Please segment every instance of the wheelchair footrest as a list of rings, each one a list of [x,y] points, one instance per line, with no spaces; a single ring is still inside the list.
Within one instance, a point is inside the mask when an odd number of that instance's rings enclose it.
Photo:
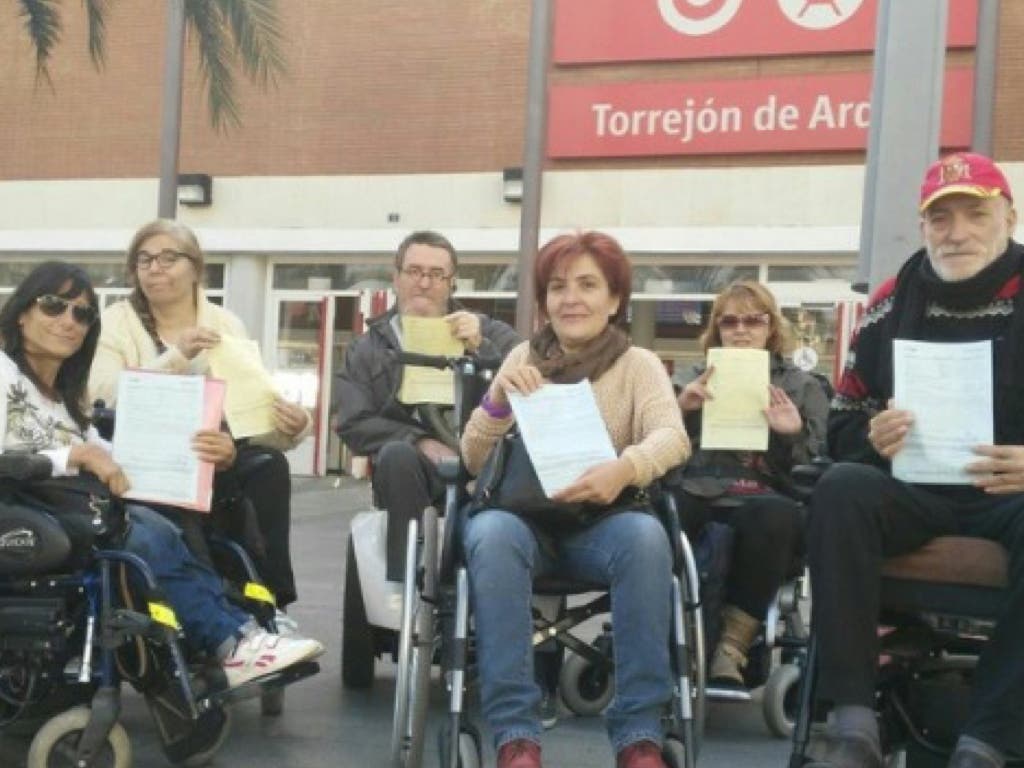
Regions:
[[[746,702],[751,700],[752,696],[750,690],[728,687],[720,687],[709,685],[706,689],[706,696],[709,700],[725,702]]]
[[[209,699],[215,704],[220,705],[233,703],[259,696],[263,685],[270,684],[283,687],[318,673],[321,665],[316,661],[304,661],[292,665],[282,670],[256,678],[234,688],[221,690],[211,694]]]

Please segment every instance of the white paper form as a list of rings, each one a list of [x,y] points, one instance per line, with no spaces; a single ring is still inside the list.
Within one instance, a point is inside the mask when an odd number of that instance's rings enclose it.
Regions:
[[[598,408],[589,379],[573,384],[546,384],[528,396],[509,392],[509,401],[527,450],[545,494],[549,497],[573,483],[588,469],[600,463],[615,459],[617,455]]]
[[[894,477],[907,482],[926,484],[969,484],[973,481],[963,467],[979,458],[972,450],[974,446],[993,443],[992,345],[990,341],[966,343],[934,343],[896,339],[894,343],[894,404],[897,409],[910,411],[914,418],[905,446],[893,459],[892,468]]]
[[[203,427],[206,378],[202,376],[175,375],[146,371],[125,371],[120,375],[117,404],[117,421],[113,442],[113,458],[123,469],[130,482],[129,498],[191,506],[199,503],[200,463],[191,447],[192,436]]]
[[[708,351],[707,364],[715,369],[707,383],[713,397],[704,402],[702,411],[701,450],[739,450],[766,451],[769,443],[769,427],[764,412],[770,401],[770,353],[766,350],[742,348],[713,348]]]

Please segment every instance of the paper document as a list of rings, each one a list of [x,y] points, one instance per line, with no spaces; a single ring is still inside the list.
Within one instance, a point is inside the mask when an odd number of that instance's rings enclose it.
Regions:
[[[967,464],[982,458],[972,452],[973,446],[993,444],[992,346],[990,341],[966,343],[933,343],[896,339],[894,343],[894,404],[897,409],[910,411],[915,418],[904,447],[892,461],[892,476],[907,482],[927,484],[969,484],[973,481],[964,468]]]
[[[441,317],[422,317],[403,315],[401,319],[402,325],[402,350],[406,352],[452,357],[464,355],[464,344],[452,336],[450,324]],[[404,365],[403,377],[398,399],[405,404],[431,403],[446,405],[453,405],[453,371],[425,367]]]
[[[584,380],[575,384],[546,384],[528,396],[509,392],[509,401],[526,448],[545,494],[549,497],[573,483],[588,469],[600,463],[615,459],[616,453],[604,421],[599,411],[590,381]]]
[[[707,365],[715,369],[707,383],[713,398],[704,402],[702,413],[701,450],[738,450],[767,451],[769,436],[769,427],[763,410],[769,406],[770,354],[767,350],[739,348],[713,348],[708,351]]]
[[[118,386],[117,416],[113,441],[113,458],[124,470],[130,484],[127,498],[208,511],[211,505],[214,467],[210,462],[200,462],[190,445],[194,434],[201,429],[218,429],[222,417],[225,382],[200,375],[179,375],[152,371],[130,370],[121,373]]]
[[[220,342],[207,352],[212,376],[227,383],[224,407],[225,417],[232,434],[236,439],[269,433],[275,429],[273,408],[276,392],[275,384],[263,364],[258,345],[254,340],[223,335]]]

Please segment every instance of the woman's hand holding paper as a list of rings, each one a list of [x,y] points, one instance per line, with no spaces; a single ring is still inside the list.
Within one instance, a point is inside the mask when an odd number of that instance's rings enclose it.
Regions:
[[[103,483],[107,486],[112,494],[116,496],[122,496],[129,488],[129,482],[123,470],[113,459],[108,451],[103,446],[92,444],[82,444],[72,447],[68,462],[70,466],[75,466],[92,473]]]
[[[200,326],[187,329],[182,332],[175,345],[184,356],[190,360],[202,351],[216,346],[220,341],[220,335],[216,330]]]
[[[306,427],[309,417],[308,413],[302,406],[288,401],[276,394],[273,406],[273,416],[276,429],[289,437],[294,437],[302,432]]]
[[[635,471],[630,460],[620,458],[598,464],[585,471],[579,478],[570,485],[554,494],[551,498],[556,501],[571,503],[587,502],[604,505],[612,503],[620,495],[623,490],[635,480]]]
[[[229,468],[234,463],[237,453],[233,439],[228,433],[217,430],[204,429],[197,432],[192,441],[192,448],[199,459],[213,464],[217,470],[223,470]]]
[[[687,384],[678,397],[679,406],[684,413],[700,410],[703,406],[705,400],[713,399],[713,395],[708,384],[709,378],[714,372],[714,366],[710,365],[699,377]]]
[[[499,373],[490,388],[488,399],[494,404],[503,407],[509,406],[508,393],[512,392],[524,395],[528,395],[541,387],[546,383],[540,371],[534,366],[525,364]]]

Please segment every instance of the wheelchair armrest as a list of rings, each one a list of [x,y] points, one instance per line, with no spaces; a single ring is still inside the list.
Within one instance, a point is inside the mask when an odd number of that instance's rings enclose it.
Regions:
[[[453,483],[458,482],[460,476],[461,466],[459,459],[456,457],[442,459],[437,465],[438,472],[442,480],[446,483]]]
[[[791,471],[791,477],[793,489],[798,497],[802,499],[809,497],[814,487],[820,479],[834,462],[828,457],[815,457],[810,464],[795,465]]]

